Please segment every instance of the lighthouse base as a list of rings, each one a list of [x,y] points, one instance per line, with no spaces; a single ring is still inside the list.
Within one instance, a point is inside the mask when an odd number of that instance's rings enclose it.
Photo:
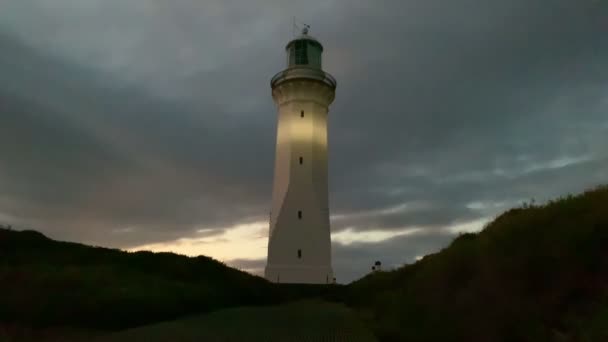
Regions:
[[[290,265],[272,265],[270,264],[266,266],[265,273],[265,278],[269,281],[275,283],[302,284],[332,284],[334,281],[332,268],[328,266],[312,266]]]

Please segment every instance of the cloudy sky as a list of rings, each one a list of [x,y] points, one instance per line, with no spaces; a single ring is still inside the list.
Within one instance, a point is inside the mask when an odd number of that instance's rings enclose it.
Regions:
[[[339,82],[329,121],[330,193],[334,267],[339,282],[347,282],[367,272],[375,259],[392,266],[413,262],[416,258],[443,248],[458,232],[478,230],[499,213],[534,197],[538,202],[608,182],[608,0],[310,0],[304,1],[246,0],[0,0],[0,222],[35,228],[53,238],[126,249],[168,250],[190,255],[206,254],[252,272],[259,272],[265,261],[276,130],[276,114],[269,87],[269,78],[284,67],[284,46],[292,35],[291,19],[293,15],[312,26],[311,33],[325,45],[324,66]]]

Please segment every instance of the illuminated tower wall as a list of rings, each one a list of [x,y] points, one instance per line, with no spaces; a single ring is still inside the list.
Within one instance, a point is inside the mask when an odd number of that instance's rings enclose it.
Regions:
[[[287,68],[271,79],[272,95],[278,111],[277,138],[267,263],[264,275],[269,281],[283,283],[308,283],[317,284],[330,283],[334,280],[331,264],[331,247],[328,194],[327,121],[329,106],[334,101],[336,82],[333,77],[322,70],[321,60],[323,49],[322,45],[304,31],[302,35],[287,44]]]

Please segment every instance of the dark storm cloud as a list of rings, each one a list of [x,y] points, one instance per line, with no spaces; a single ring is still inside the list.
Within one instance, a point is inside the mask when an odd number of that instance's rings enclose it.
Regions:
[[[233,168],[221,163],[227,153],[203,145],[224,139],[226,133],[239,131],[238,125],[220,122],[213,127],[207,127],[196,119],[193,109],[152,97],[125,84],[112,84],[119,89],[103,86],[104,77],[82,67],[71,66],[39,53],[12,38],[4,36],[0,42],[3,51],[7,51],[0,61],[15,81],[1,85],[3,120],[0,137],[3,162],[0,174],[2,212],[16,217],[29,224],[39,225],[64,238],[96,240],[105,243],[129,245],[176,238],[191,233],[204,225],[220,227],[246,219],[262,216],[266,205],[255,199],[256,187],[261,193],[268,184],[238,184]],[[107,235],[113,230],[121,231],[128,227],[135,227],[136,234]],[[238,149],[248,140],[230,142],[226,150]],[[230,207],[225,204],[237,197],[243,201],[241,206]],[[252,163],[251,172],[255,172],[257,167]]]
[[[541,196],[592,184],[589,180],[605,182],[605,176],[589,177],[590,170],[579,166],[568,184],[553,178],[553,183],[542,181],[545,170],[540,167],[530,174],[523,173],[530,165],[543,165],[568,157],[591,156],[602,169],[608,167],[602,146],[606,146],[606,83],[608,75],[603,65],[608,49],[602,38],[607,32],[606,2],[500,2],[460,2],[447,5],[442,1],[404,3],[416,16],[411,18],[391,6],[354,6],[362,11],[352,15],[358,22],[350,28],[355,39],[338,39],[327,45],[352,52],[356,60],[348,71],[338,77],[344,91],[352,97],[335,105],[331,122],[333,135],[332,162],[333,206],[339,211],[360,211],[371,207],[382,208],[396,204],[430,200],[438,210],[433,214],[421,211],[417,219],[444,224],[471,216],[467,203],[478,200],[507,201]],[[404,212],[402,224],[413,224],[411,213]],[[529,182],[537,174],[542,187]],[[399,227],[398,222],[391,222],[390,226]],[[375,18],[384,18],[381,24]]]
[[[440,229],[449,225],[463,223],[477,219],[491,217],[514,206],[534,200],[540,203],[559,196],[576,193],[606,182],[606,171],[608,167],[608,157],[598,157],[598,159],[573,161],[564,165],[558,163],[541,165],[537,169],[503,172],[472,173],[461,177],[450,178],[416,177],[407,178],[397,185],[389,186],[383,191],[363,195],[385,203],[394,203],[390,207],[378,210],[367,210],[359,209],[351,211],[347,214],[334,217],[333,224],[334,231],[349,228],[356,230],[376,229],[395,230],[413,226]]]
[[[325,44],[324,67],[338,79],[337,99],[330,112],[330,187],[334,230],[400,229],[413,226],[430,228],[427,235],[400,237],[382,244],[336,245],[336,268],[357,275],[360,265],[350,266],[381,254],[396,262],[436,249],[448,239],[438,228],[490,216],[529,198],[546,199],[606,181],[608,165],[607,68],[608,3],[604,1],[421,1],[342,1],[287,4],[275,1],[160,2],[87,1],[56,1],[51,4],[25,0],[8,3],[0,17],[0,116],[0,219],[33,226],[58,238],[122,247],[195,236],[204,228],[221,230],[233,224],[267,219],[273,166],[275,116],[268,85],[269,78],[284,66],[283,45],[289,37],[289,18],[295,13],[313,26],[312,32]]]

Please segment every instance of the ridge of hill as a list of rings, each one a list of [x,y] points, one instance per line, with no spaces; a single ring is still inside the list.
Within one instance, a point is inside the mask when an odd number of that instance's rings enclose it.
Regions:
[[[479,233],[462,234],[440,252],[425,257],[416,263],[393,271],[374,273],[350,284],[343,301],[361,312],[381,340],[393,341],[608,341],[608,186],[602,186],[579,195],[563,197],[543,205],[527,205],[507,211],[490,223]]]
[[[246,305],[272,304],[278,300],[273,294],[271,284],[259,277],[231,268],[216,260],[203,256],[192,258],[171,253],[127,252],[115,249],[88,246],[76,243],[55,241],[36,231],[19,231],[0,229],[0,322],[22,324],[37,327],[65,325],[99,329],[118,329],[171,319],[188,314],[198,314],[218,309]]]

